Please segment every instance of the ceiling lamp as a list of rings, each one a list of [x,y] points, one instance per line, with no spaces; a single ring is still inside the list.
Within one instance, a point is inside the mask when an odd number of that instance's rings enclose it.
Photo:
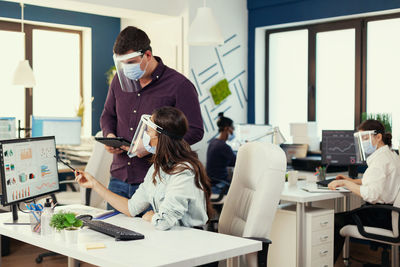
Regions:
[[[206,0],[203,0],[203,7],[198,8],[196,15],[189,29],[188,40],[189,45],[196,46],[206,46],[219,45],[225,43],[220,29],[212,12],[211,8],[206,7]]]

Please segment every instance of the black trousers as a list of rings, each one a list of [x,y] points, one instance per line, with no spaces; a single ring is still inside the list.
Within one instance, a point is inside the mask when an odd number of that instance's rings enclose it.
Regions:
[[[381,210],[372,209],[368,210],[364,210],[357,213],[360,219],[364,226],[376,227],[383,228],[388,230],[392,230],[392,218],[390,210]],[[344,213],[339,213],[335,214],[334,240],[334,261],[335,263],[340,254],[343,248],[345,238],[340,235],[340,229],[347,225],[356,225],[351,215],[347,212],[342,212]],[[367,203],[365,205],[372,205],[374,204]],[[378,203],[374,205],[379,205]]]

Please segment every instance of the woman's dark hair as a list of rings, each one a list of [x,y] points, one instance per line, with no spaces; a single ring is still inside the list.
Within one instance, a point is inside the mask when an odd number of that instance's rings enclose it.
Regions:
[[[158,138],[157,153],[153,155],[152,160],[155,170],[153,177],[153,183],[156,183],[155,177],[160,174],[160,169],[167,174],[175,174],[187,170],[193,171],[195,175],[194,181],[196,186],[204,192],[207,206],[207,213],[210,220],[213,215],[213,210],[210,199],[211,193],[211,183],[204,167],[200,161],[196,152],[192,151],[190,146],[183,138],[188,129],[188,122],[186,116],[179,110],[173,107],[163,107],[156,109],[153,113],[153,117],[154,123],[163,128],[163,132],[168,134],[158,134]]]
[[[227,127],[231,127],[233,126],[233,122],[230,118],[226,117],[224,117],[224,113],[223,112],[219,112],[221,113],[218,113],[219,120],[218,118],[217,124],[219,132],[221,132]]]
[[[359,125],[358,130],[367,131],[371,130],[375,130],[376,132],[376,134],[382,134],[382,142],[390,147],[392,146],[392,134],[388,132],[385,132],[385,128],[383,124],[379,121],[370,119],[371,120],[366,120]]]
[[[150,44],[151,42],[149,38],[145,32],[133,26],[129,26],[122,30],[119,34],[114,44],[113,50],[115,54],[120,55],[125,54],[129,51],[132,50],[136,52],[141,50],[143,53],[148,50],[152,51]]]

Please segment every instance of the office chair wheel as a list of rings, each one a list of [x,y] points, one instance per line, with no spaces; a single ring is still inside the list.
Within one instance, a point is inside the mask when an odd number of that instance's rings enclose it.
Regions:
[[[43,261],[43,257],[39,256],[35,259],[35,260],[37,264],[39,264]]]

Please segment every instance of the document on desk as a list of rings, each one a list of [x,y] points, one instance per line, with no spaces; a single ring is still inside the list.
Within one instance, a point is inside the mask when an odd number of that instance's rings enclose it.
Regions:
[[[309,184],[311,185],[307,185],[303,187],[302,186],[302,190],[312,193],[325,193],[342,192],[351,192],[351,191],[344,187],[339,187],[335,189],[337,190],[332,190],[327,187],[320,187],[315,184]]]

